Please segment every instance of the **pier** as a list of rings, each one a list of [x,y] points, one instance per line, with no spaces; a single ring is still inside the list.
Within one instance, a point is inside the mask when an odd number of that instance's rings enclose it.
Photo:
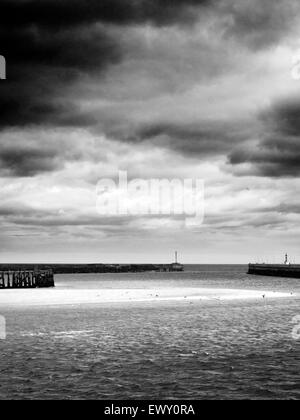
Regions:
[[[248,274],[252,275],[269,276],[277,277],[292,278],[300,278],[300,265],[296,265],[292,264],[291,265],[277,264],[279,265],[273,264],[249,264]]]
[[[31,284],[35,282],[35,280],[31,278],[39,273],[40,277],[46,276],[49,280],[50,286],[34,286],[37,287],[52,287],[53,279],[53,275],[74,274],[94,274],[117,273],[132,273],[155,272],[180,272],[184,271],[184,265],[178,262],[178,254],[176,250],[175,255],[175,260],[173,263],[161,264],[113,264],[98,263],[94,264],[28,264],[6,264],[0,263],[0,273],[4,273],[13,272],[18,273],[22,272],[24,274],[18,274],[23,278],[25,274],[30,275],[30,279]],[[43,284],[43,280],[39,280],[38,283]]]
[[[69,274],[94,274],[117,273],[132,273],[155,272],[183,272],[185,267],[177,262],[169,264],[39,264],[39,270],[46,271],[51,271],[54,275]],[[27,272],[32,272],[34,269],[34,264],[0,264],[0,272],[6,272],[11,271],[20,272],[18,271]]]
[[[47,270],[45,271],[0,271],[0,289],[8,289],[41,288],[46,288],[55,286],[53,270]]]
[[[284,264],[249,264],[248,274],[252,275],[269,276],[275,277],[294,278],[300,278],[300,265],[290,263],[288,254],[285,254]]]

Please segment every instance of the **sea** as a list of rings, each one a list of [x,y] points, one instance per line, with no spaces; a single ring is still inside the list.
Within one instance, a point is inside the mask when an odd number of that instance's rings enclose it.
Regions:
[[[0,316],[6,319],[7,336],[5,340],[0,340],[0,399],[20,399],[24,400],[57,399],[141,400],[170,399],[174,400],[235,399],[300,399],[300,330],[297,326],[297,319],[300,315],[300,298],[291,295],[291,298],[223,301],[192,301],[127,302],[95,304],[16,308],[0,307]],[[159,273],[64,275],[56,276],[56,287],[64,290],[85,289],[117,289],[204,288],[265,290],[300,294],[300,279],[247,276],[247,266],[203,266],[187,266],[184,273]]]

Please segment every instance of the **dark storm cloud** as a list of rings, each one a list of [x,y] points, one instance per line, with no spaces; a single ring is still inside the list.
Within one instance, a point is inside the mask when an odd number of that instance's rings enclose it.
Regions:
[[[201,10],[209,11],[207,18],[213,22],[213,29],[238,42],[243,42],[248,46],[258,48],[274,43],[286,32],[290,30],[287,24],[296,13],[297,2],[291,0],[284,3],[269,1],[229,0],[224,2],[201,0],[55,0],[5,0],[1,2],[0,27],[0,51],[7,59],[8,80],[1,82],[0,109],[0,129],[27,125],[85,127],[103,127],[106,122],[101,120],[102,114],[98,115],[92,111],[88,114],[78,106],[78,102],[68,96],[74,83],[80,81],[84,86],[84,81],[95,74],[101,75],[112,66],[121,63],[127,51],[122,42],[122,31],[131,26],[149,24],[158,26],[181,25],[200,20],[205,25],[201,20]],[[244,130],[232,123],[233,129],[227,124],[223,124],[216,119],[209,124],[185,125],[154,122],[151,126],[139,128],[134,133],[120,134],[117,138],[126,141],[150,141],[169,146],[181,153],[189,155],[223,153],[235,145],[238,140],[242,142],[246,138]],[[211,58],[211,49],[207,46],[207,72],[210,76],[219,64]],[[239,160],[239,155],[232,155],[232,164]],[[171,73],[177,67],[170,64],[170,81],[172,78]],[[177,69],[178,83],[183,79]],[[110,130],[104,130],[105,134],[110,134]],[[176,63],[180,61],[175,56]],[[192,50],[196,50],[196,43]]]
[[[56,171],[64,168],[67,162],[72,163],[86,158],[91,160],[94,152],[86,149],[81,143],[81,137],[78,133],[73,136],[67,135],[65,130],[53,130],[47,134],[47,130],[17,130],[6,130],[0,137],[0,177],[32,177],[38,174]]]
[[[217,2],[218,11],[223,18],[223,28],[225,36],[232,38],[246,45],[253,50],[262,49],[275,44],[283,37],[287,36],[293,31],[299,15],[300,7],[298,0],[281,0],[277,1],[271,0],[229,0]]]
[[[30,124],[45,124],[71,126],[81,126],[93,125],[94,121],[83,115],[76,105],[70,105],[65,98],[64,91],[70,88],[75,81],[82,80],[95,72],[99,75],[113,65],[120,63],[126,53],[122,44],[122,30],[136,24],[148,24],[160,26],[180,25],[200,21],[204,25],[212,19],[212,30],[248,44],[268,45],[278,39],[286,31],[290,30],[287,23],[291,24],[297,5],[294,0],[283,2],[236,0],[220,1],[208,0],[44,0],[5,0],[1,2],[0,25],[0,53],[6,57],[7,63],[8,80],[1,84],[0,109],[0,129],[9,126],[20,126]],[[215,62],[210,66],[216,68]]]
[[[19,76],[24,82],[23,68],[18,66],[24,65],[25,69],[32,66],[39,66],[37,70],[43,70],[42,66],[48,67],[52,69],[59,68],[73,69],[75,75],[77,70],[99,69],[107,63],[117,61],[120,57],[120,51],[112,37],[102,27],[96,26],[65,28],[56,29],[39,25],[35,25],[29,24],[24,26],[11,27],[5,24],[1,24],[0,34],[1,38],[1,50],[7,61],[10,66],[14,66],[10,78],[14,79]],[[64,82],[70,75],[70,73],[66,73]],[[63,81],[63,72],[61,75]]]
[[[189,22],[196,19],[195,12],[195,8],[213,2],[208,0],[87,0],[45,0],[41,1],[37,0],[6,0],[1,2],[1,14],[0,23],[7,23],[15,25],[21,25],[31,23],[53,27],[81,25],[88,23],[100,22],[117,24],[121,25],[126,24],[134,24],[147,22],[160,25]]]
[[[0,148],[0,175],[5,176],[28,177],[36,175],[38,173],[48,172],[53,170],[58,169],[62,166],[62,162],[57,153],[53,150],[44,150],[40,148],[24,147],[20,146],[14,147],[9,146]]]
[[[300,98],[282,101],[274,105],[270,110],[265,112],[260,116],[264,124],[265,134],[256,147],[242,147],[232,153],[230,157],[230,164],[235,165],[248,164],[250,167],[246,174],[274,177],[300,177]]]
[[[212,155],[220,155],[227,152],[238,142],[246,139],[249,134],[246,123],[234,121],[224,122],[216,120],[204,121],[196,123],[185,124],[167,123],[150,124],[137,129],[133,135],[127,137],[125,141],[138,142],[145,142],[149,141],[161,146],[167,146],[184,155],[197,158]]]
[[[274,104],[272,108],[261,114],[261,119],[268,125],[276,132],[284,136],[294,136],[300,139],[300,97],[296,97],[292,98],[288,98],[280,101]]]
[[[49,124],[56,125],[85,126],[89,123],[79,110],[75,104],[68,103],[63,94],[64,90],[71,86],[73,82],[81,76],[90,72],[105,70],[106,67],[119,61],[121,57],[121,52],[119,47],[103,29],[92,27],[81,30],[73,29],[53,31],[40,27],[9,28],[4,26],[0,28],[1,51],[6,58],[8,77],[5,82],[1,83],[0,110],[0,128],[11,126],[20,126],[30,124]]]
[[[41,87],[37,85],[31,88],[36,90],[37,96],[32,98],[27,91],[20,86],[18,95],[19,101],[11,95],[11,91],[6,97],[0,99],[0,127],[11,126],[24,126],[30,124],[40,124],[46,126],[48,125],[82,127],[89,126],[94,123],[93,117],[82,114],[78,108],[72,103],[66,101],[56,100],[50,96],[45,95],[46,92],[41,92]],[[17,87],[14,88],[15,91],[17,95]]]
[[[122,60],[123,54],[119,31],[118,35],[110,28],[112,24],[117,27],[133,24],[151,23],[155,25],[171,25],[196,20],[197,16],[194,9],[208,2],[196,0],[103,0],[63,0],[59,1],[49,0],[40,1],[34,0],[5,0],[1,2],[0,25],[0,51],[7,61],[8,80],[1,84],[0,109],[0,128],[11,126],[20,126],[30,124],[46,124],[72,126],[93,124],[88,117],[82,115],[77,106],[64,102],[64,90],[70,88],[74,82],[90,75],[94,72],[98,74]]]

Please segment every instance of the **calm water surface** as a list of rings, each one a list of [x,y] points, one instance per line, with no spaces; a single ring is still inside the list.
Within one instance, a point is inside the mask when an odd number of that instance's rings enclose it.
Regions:
[[[300,399],[300,361],[299,342],[292,339],[293,317],[300,314],[300,302],[297,297],[277,300],[262,301],[208,302],[155,302],[68,306],[18,309],[0,308],[0,314],[6,317],[8,334],[7,340],[0,340],[0,399],[43,399],[47,398],[74,399],[167,399],[263,398]],[[118,275],[95,275],[57,276],[57,288],[68,289],[125,288],[208,287],[255,289],[300,293],[300,280],[246,276],[244,266],[203,266],[190,268],[184,273],[157,273]]]

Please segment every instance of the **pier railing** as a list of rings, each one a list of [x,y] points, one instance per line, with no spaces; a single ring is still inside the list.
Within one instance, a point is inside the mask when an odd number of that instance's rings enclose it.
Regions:
[[[46,271],[0,271],[0,289],[40,288],[55,287],[54,275],[52,270],[48,270]]]

